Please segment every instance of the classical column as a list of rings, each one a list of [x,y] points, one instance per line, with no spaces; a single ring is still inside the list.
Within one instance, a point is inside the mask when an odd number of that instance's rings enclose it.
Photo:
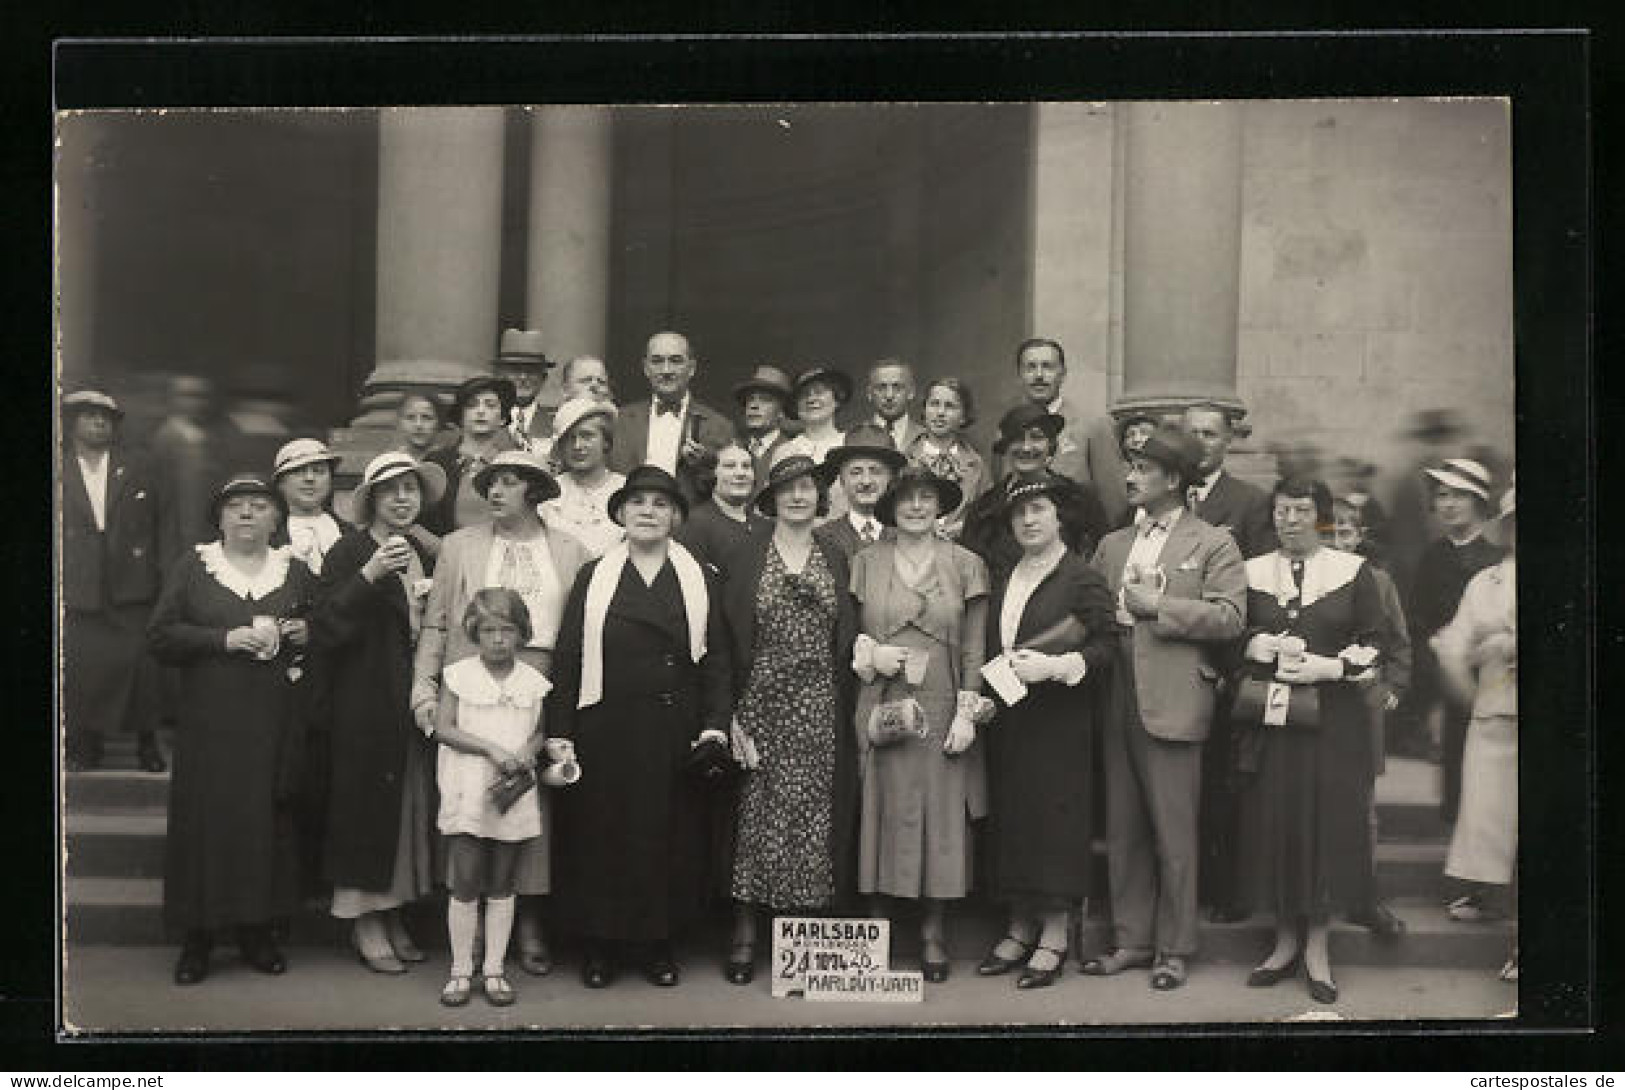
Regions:
[[[1132,410],[1174,414],[1195,401],[1214,401],[1228,408],[1237,420],[1246,410],[1236,392],[1236,361],[1239,308],[1243,103],[1170,103],[1127,103],[1119,115],[1124,125],[1124,388],[1111,410],[1118,417]]]
[[[612,116],[608,108],[581,106],[531,107],[530,194],[526,302],[528,323],[542,330],[549,357],[561,362],[581,353],[603,357],[607,349]],[[554,370],[538,399],[545,405],[557,405],[559,370]]]
[[[376,367],[366,382],[356,429],[385,427],[402,392],[416,387],[444,391],[487,367],[496,346],[500,263],[504,112],[500,106],[386,110],[380,115],[376,322]]]

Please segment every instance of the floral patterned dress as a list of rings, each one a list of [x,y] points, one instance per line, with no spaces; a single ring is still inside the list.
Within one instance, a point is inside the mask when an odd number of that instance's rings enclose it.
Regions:
[[[837,585],[819,549],[814,548],[802,573],[789,573],[775,546],[769,548],[755,607],[757,637],[748,681],[736,712],[739,724],[754,740],[761,763],[743,779],[732,890],[737,900],[778,909],[814,909],[828,906],[834,898],[833,821],[837,717],[831,632],[837,620]]]

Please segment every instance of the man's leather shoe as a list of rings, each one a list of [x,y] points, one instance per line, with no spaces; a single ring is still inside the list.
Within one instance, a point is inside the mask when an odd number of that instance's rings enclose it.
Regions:
[[[189,937],[184,944],[174,970],[174,983],[183,986],[197,984],[206,979],[209,970],[210,944],[205,941]]]
[[[138,765],[144,771],[151,774],[161,774],[167,771],[168,766],[155,736],[149,733],[141,736],[138,745]]]
[[[679,969],[668,953],[658,954],[647,963],[644,970],[645,979],[651,984],[658,987],[674,987],[679,983],[680,977]]]
[[[242,936],[239,943],[241,954],[245,962],[257,971],[272,975],[279,975],[285,972],[287,967],[285,958],[276,946],[267,929],[257,929]]]
[[[604,989],[614,982],[615,975],[613,967],[601,953],[588,953],[582,965],[582,983],[589,989]]]

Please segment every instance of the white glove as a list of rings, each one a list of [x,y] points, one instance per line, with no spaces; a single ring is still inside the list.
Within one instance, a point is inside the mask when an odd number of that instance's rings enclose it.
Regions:
[[[943,747],[944,753],[949,756],[956,756],[964,752],[974,743],[976,736],[976,729],[973,723],[961,715],[956,715],[950,725]]]
[[[871,656],[873,667],[876,673],[885,677],[895,677],[904,667],[907,657],[907,648],[887,645],[876,645]]]
[[[1280,646],[1280,636],[1268,633],[1258,633],[1248,642],[1245,653],[1246,658],[1252,661],[1266,664],[1274,662],[1279,654]]]
[[[1029,650],[1017,650],[1010,653],[1009,660],[1013,671],[1022,682],[1029,685],[1054,679],[1058,673],[1057,657],[1040,652]]]
[[[873,661],[873,653],[878,645],[868,634],[859,634],[854,641],[852,668],[860,680],[866,685],[874,681],[876,673]]]
[[[1340,658],[1313,654],[1305,652],[1289,665],[1278,666],[1276,677],[1282,681],[1294,684],[1310,684],[1344,680],[1344,664]]]
[[[432,737],[436,728],[436,717],[437,709],[436,704],[430,701],[425,701],[417,706],[414,710],[414,717],[416,724],[425,736]]]
[[[733,757],[737,763],[747,770],[753,770],[758,767],[760,760],[755,744],[748,733],[734,719],[730,726]]]

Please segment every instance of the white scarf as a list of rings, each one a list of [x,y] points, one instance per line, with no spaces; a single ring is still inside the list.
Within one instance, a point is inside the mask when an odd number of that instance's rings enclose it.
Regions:
[[[608,608],[629,557],[627,545],[623,542],[609,549],[598,563],[588,584],[584,606],[583,656],[577,709],[593,706],[601,700],[603,688],[603,631]],[[691,660],[697,664],[706,654],[706,632],[709,609],[708,594],[701,565],[682,544],[672,540],[668,546],[668,556],[677,577],[688,623]]]

